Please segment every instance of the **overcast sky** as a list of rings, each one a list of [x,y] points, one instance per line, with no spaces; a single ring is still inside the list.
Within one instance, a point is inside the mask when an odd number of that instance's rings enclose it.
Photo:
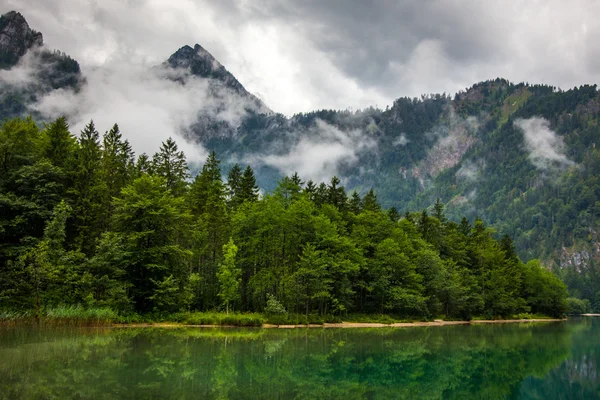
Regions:
[[[511,0],[493,1],[470,0],[410,1],[329,0],[0,0],[1,13],[16,9],[24,15],[32,28],[42,32],[47,46],[65,51],[79,61],[85,71],[104,64],[141,66],[160,63],[181,46],[199,43],[215,56],[249,91],[258,95],[274,110],[288,114],[322,108],[362,108],[370,105],[384,107],[398,97],[440,92],[454,93],[479,81],[500,76],[516,82],[547,83],[566,89],[584,83],[597,83],[600,75],[600,1]]]

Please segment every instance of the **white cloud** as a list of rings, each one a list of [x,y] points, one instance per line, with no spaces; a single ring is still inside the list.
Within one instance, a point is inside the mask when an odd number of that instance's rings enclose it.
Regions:
[[[206,156],[206,151],[198,144],[185,142],[184,134],[197,119],[197,115],[206,115],[229,124],[235,128],[240,122],[245,113],[246,101],[224,88],[208,80],[187,76],[185,85],[164,78],[159,70],[148,70],[145,65],[113,63],[88,71],[87,82],[79,93],[64,90],[52,91],[32,107],[50,119],[64,114],[68,116],[74,132],[78,132],[92,118],[99,128],[107,130],[116,122],[137,153],[145,152],[152,155],[167,137],[174,137],[190,162],[202,162]]]
[[[0,69],[0,82],[3,86],[6,85],[18,89],[25,88],[36,82],[37,78],[37,71],[36,67],[37,61],[36,52],[30,51],[23,56],[19,62],[18,66],[8,70]]]
[[[401,133],[392,143],[393,146],[404,146],[410,142],[410,140],[406,137],[405,133]]]
[[[480,167],[474,163],[468,160],[461,164],[461,166],[457,172],[456,171],[456,176],[464,179],[471,182],[476,181],[480,172]]]
[[[564,144],[563,139],[550,129],[550,123],[546,119],[538,117],[534,117],[527,119],[516,119],[513,124],[523,131],[526,148],[529,152],[529,158],[533,165],[540,169],[545,170],[554,166],[563,167],[575,164],[564,155]]]
[[[367,150],[373,150],[376,146],[376,142],[366,134],[359,130],[343,131],[321,120],[316,120],[315,125],[306,132],[297,131],[290,133],[291,137],[286,137],[286,141],[296,141],[286,151],[275,154],[257,154],[247,157],[245,161],[251,164],[262,164],[274,167],[283,173],[289,175],[296,172],[304,179],[311,179],[316,182],[326,181],[337,174],[341,165],[354,165],[358,160],[360,153]]]

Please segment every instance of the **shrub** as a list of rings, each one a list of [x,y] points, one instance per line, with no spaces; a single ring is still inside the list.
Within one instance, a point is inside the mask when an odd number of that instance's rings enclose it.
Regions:
[[[270,316],[281,315],[287,315],[287,312],[284,307],[274,296],[268,293],[267,298],[268,296],[267,304],[264,310],[264,313]]]

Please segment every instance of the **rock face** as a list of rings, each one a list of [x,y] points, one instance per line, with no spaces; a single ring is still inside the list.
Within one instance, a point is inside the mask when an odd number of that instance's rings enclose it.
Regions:
[[[43,37],[41,33],[31,29],[23,16],[19,12],[12,11],[5,14],[0,17],[0,68],[8,69],[17,64],[20,58],[30,49],[43,45]]]
[[[42,34],[30,28],[22,14],[13,11],[0,16],[0,69],[9,70],[6,75],[0,78],[0,120],[7,118],[32,115],[38,119],[42,119],[29,107],[41,97],[57,89],[78,90],[83,82],[79,64],[67,55],[59,51],[52,51],[44,47]],[[26,60],[22,60],[27,53]]]

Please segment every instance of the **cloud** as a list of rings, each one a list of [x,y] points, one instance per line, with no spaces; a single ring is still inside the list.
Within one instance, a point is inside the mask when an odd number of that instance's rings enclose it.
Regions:
[[[401,133],[392,143],[393,146],[404,146],[410,142],[410,140],[406,137],[405,133]]]
[[[257,93],[272,110],[287,114],[324,108],[362,108],[372,105],[384,106],[400,96],[418,96],[423,93],[443,92],[454,93],[479,81],[500,76],[510,80],[552,84],[564,88],[600,81],[600,51],[596,43],[600,33],[600,24],[595,17],[600,13],[600,3],[585,0],[532,2],[513,0],[486,2],[471,0],[428,1],[410,0],[400,2],[345,0],[267,0],[256,2],[245,0],[105,0],[101,2],[93,0],[3,0],[4,11],[14,9],[23,12],[32,27],[44,33],[45,40],[51,47],[61,49],[80,61],[85,70],[116,60],[153,65],[161,62],[182,45],[199,43],[208,50],[253,93]]]
[[[19,65],[8,70],[0,69],[0,83],[3,87],[7,86],[14,89],[24,89],[36,83],[38,70],[36,67],[37,63],[37,57],[34,51],[30,51],[23,56],[19,62]]]
[[[480,173],[481,168],[482,167],[469,160],[467,160],[461,164],[461,166],[456,173],[456,177],[461,178],[469,182],[473,182],[477,180]]]
[[[563,167],[575,164],[564,155],[564,144],[563,139],[550,129],[550,123],[546,119],[538,117],[533,117],[528,119],[516,119],[513,124],[523,131],[524,135],[526,149],[529,153],[529,159],[535,167],[542,170],[546,170],[552,167]]]
[[[203,116],[228,125],[227,131],[235,130],[243,118],[249,105],[248,101],[213,80],[197,78],[184,71],[166,71],[160,68],[148,69],[144,64],[136,65],[117,62],[89,70],[86,76],[87,82],[78,93],[66,90],[53,91],[43,97],[31,107],[47,118],[55,118],[61,115],[67,115],[75,133],[80,130],[92,118],[98,127],[108,130],[114,123],[118,123],[123,134],[131,143],[137,153],[145,152],[151,155],[158,149],[162,141],[169,137],[176,139],[190,162],[199,163],[205,159],[207,153],[200,144],[187,142],[186,131]],[[185,84],[164,77],[168,74],[172,79],[174,73],[184,80]]]
[[[316,182],[326,181],[338,173],[341,166],[352,166],[358,162],[360,154],[365,151],[373,151],[377,144],[367,133],[357,130],[343,131],[321,120],[316,120],[315,124],[307,132],[299,131],[293,131],[281,142],[274,142],[271,151],[265,154],[256,154],[246,157],[245,161],[250,164],[257,165],[267,165],[275,168],[285,174],[290,175],[296,172],[304,179],[311,179]]]

